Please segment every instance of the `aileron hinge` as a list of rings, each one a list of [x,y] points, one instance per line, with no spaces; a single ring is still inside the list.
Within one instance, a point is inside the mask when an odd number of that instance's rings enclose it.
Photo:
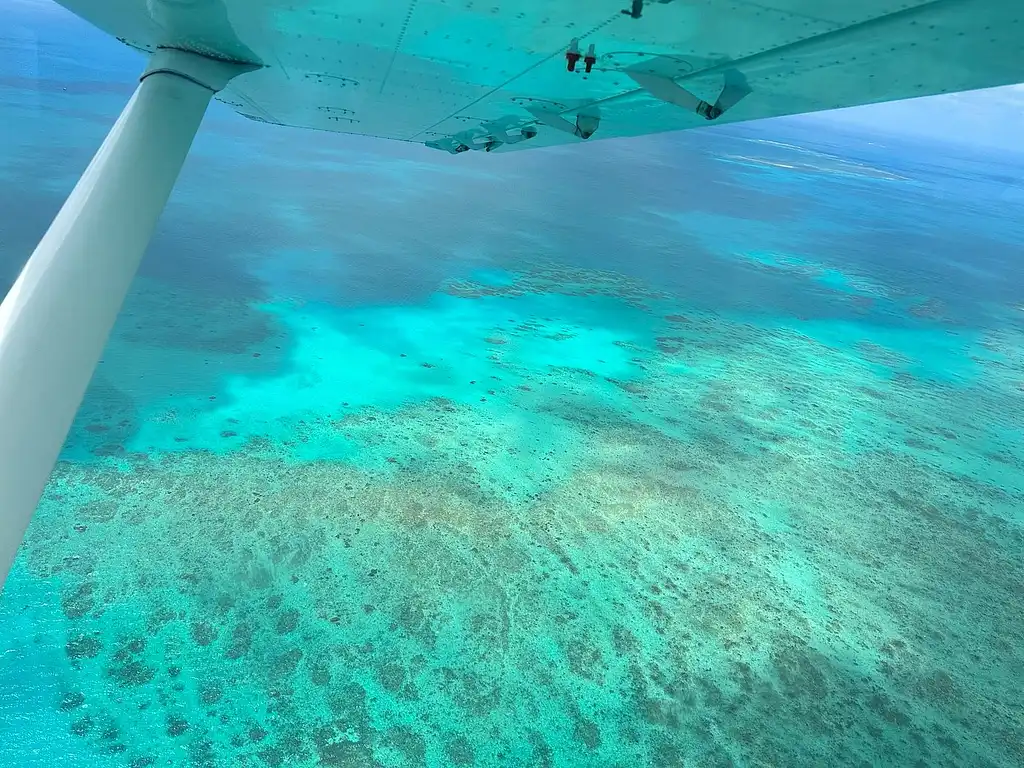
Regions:
[[[713,104],[701,99],[683,87],[670,77],[646,72],[631,71],[627,69],[625,73],[642,88],[658,99],[693,112],[709,121],[715,120],[749,94],[751,90],[744,76],[737,70],[727,70],[725,74],[725,84],[718,98]]]
[[[527,107],[527,111],[540,122],[549,127],[585,140],[590,138],[598,129],[600,125],[600,114],[596,106],[592,105],[576,113],[575,121],[568,120],[556,112],[537,107]]]

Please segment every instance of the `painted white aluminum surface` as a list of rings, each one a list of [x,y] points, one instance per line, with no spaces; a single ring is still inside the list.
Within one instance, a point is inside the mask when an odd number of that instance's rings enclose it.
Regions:
[[[1004,0],[645,0],[640,18],[630,17],[631,0],[302,0],[58,0],[88,21],[138,48],[175,47],[261,64],[262,69],[234,80],[218,97],[241,113],[266,122],[420,142],[443,140],[492,121],[533,123],[540,129],[537,137],[511,145],[515,149],[584,140],[535,120],[534,111],[599,114],[600,126],[592,138],[628,136],[709,125],[702,116],[653,96],[628,73],[654,74],[676,80],[698,99],[714,104],[730,72],[749,86],[751,93],[715,120],[715,124],[1024,82],[1024,1]],[[565,55],[575,40],[581,54],[593,46],[596,60],[588,75],[582,62],[569,73]]]

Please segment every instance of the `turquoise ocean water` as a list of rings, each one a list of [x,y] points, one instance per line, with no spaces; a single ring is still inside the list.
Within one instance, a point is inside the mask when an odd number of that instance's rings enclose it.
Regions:
[[[559,150],[453,158],[412,146],[297,132],[248,123],[215,105],[201,131],[0,601],[0,765],[77,766],[1012,766],[1024,764],[1024,192],[1024,160],[789,120]],[[8,286],[129,95],[140,59],[56,12],[43,22],[18,15],[0,54],[0,284]]]

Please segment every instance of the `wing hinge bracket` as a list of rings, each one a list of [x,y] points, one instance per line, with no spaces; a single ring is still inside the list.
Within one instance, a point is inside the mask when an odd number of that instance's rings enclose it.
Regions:
[[[709,121],[715,120],[749,94],[751,90],[744,76],[737,70],[728,70],[725,74],[725,84],[719,96],[713,104],[701,99],[683,87],[670,77],[651,73],[625,70],[626,74],[651,95],[660,100],[693,112]]]
[[[451,136],[447,136],[425,142],[426,146],[455,154],[473,150],[492,151],[503,145],[509,145],[535,138],[539,132],[532,123],[525,123],[517,118],[508,116],[501,119],[483,122],[478,126]]]
[[[592,105],[576,113],[576,121],[571,121],[563,117],[558,113],[540,108],[527,108],[528,112],[540,122],[549,127],[585,140],[591,137],[597,130],[600,124],[600,115],[596,107]]]

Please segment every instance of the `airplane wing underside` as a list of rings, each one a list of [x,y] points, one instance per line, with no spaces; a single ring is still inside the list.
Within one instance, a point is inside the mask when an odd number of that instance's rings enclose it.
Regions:
[[[1016,83],[1024,79],[1024,2],[1010,0],[518,0],[58,0],[63,6],[133,47],[149,51],[168,46],[263,65],[238,78],[216,97],[247,117],[265,122],[423,143],[454,153],[469,149],[502,150],[637,135]]]

